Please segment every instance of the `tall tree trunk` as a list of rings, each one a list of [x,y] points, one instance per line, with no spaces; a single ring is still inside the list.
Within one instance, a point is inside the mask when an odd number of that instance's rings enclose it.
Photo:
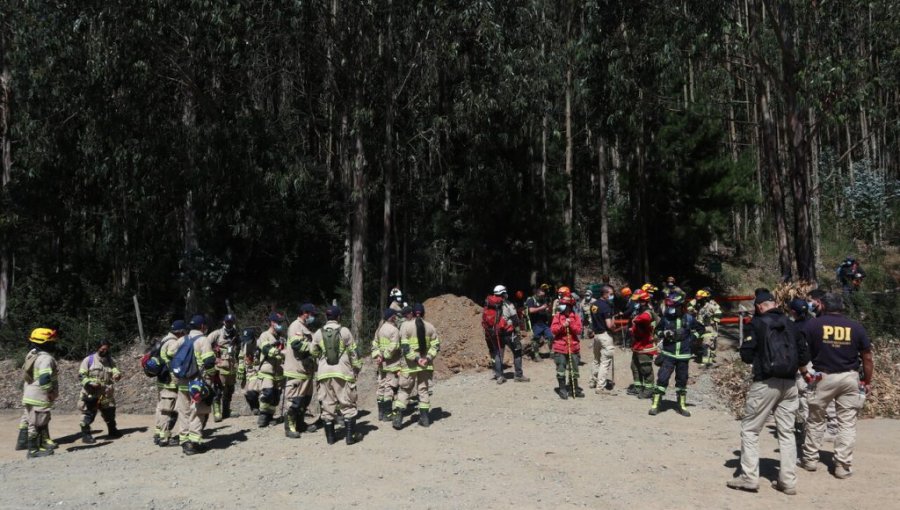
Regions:
[[[565,123],[566,137],[565,160],[565,171],[567,195],[566,205],[564,211],[564,218],[566,254],[564,258],[566,262],[566,281],[574,283],[574,261],[575,257],[574,248],[574,227],[573,223],[574,195],[573,157],[574,145],[572,129],[572,104],[573,88],[572,65],[570,61],[566,71],[565,100]]]
[[[775,226],[779,266],[782,281],[788,281],[792,279],[792,268],[788,234],[784,209],[785,203],[782,184],[780,159],[778,153],[774,118],[770,109],[770,99],[767,85],[762,83],[759,78],[756,85],[761,121],[761,129],[759,142],[762,168],[766,175],[770,200]],[[762,71],[757,69],[760,76]]]
[[[12,165],[11,146],[9,133],[10,101],[10,87],[11,75],[6,66],[5,56],[6,46],[5,40],[0,45],[0,84],[0,197],[5,195],[11,179],[11,169]],[[7,319],[8,300],[10,288],[11,258],[11,250],[12,240],[4,236],[0,236],[0,329]]]
[[[608,205],[607,180],[607,170],[606,147],[604,138],[599,135],[597,148],[598,156],[598,182],[600,205],[600,239],[601,271],[605,274],[609,274],[611,265],[610,263],[608,231]]]
[[[393,0],[388,0],[388,10],[386,27],[384,58],[386,102],[385,111],[384,173],[383,228],[379,306],[385,304],[387,300],[390,272],[391,235],[392,227],[392,191],[395,169],[394,146],[394,112],[395,104],[394,77],[392,63],[394,57],[393,52],[392,11]]]
[[[366,165],[361,128],[361,123],[357,121],[355,129],[355,154],[353,168],[352,189],[353,215],[351,233],[352,259],[351,286],[351,300],[352,322],[351,330],[355,338],[359,338],[360,329],[363,323],[364,299],[364,273],[366,253],[367,207],[366,175],[365,170]]]

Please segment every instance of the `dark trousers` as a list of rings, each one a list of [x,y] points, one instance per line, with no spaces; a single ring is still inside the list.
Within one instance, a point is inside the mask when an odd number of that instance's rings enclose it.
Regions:
[[[522,362],[523,353],[521,343],[518,339],[511,336],[500,337],[499,341],[499,345],[495,345],[494,356],[494,369],[496,377],[503,377],[503,359],[506,347],[509,347],[513,354],[514,372],[516,377],[523,377]]]
[[[660,354],[662,357],[662,364],[658,371],[657,384],[657,390],[664,393],[673,372],[675,373],[675,383],[677,392],[684,392],[687,386],[689,370],[689,359],[678,359]]]

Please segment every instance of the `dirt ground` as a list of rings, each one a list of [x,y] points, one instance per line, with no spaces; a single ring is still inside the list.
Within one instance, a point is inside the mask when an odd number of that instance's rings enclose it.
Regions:
[[[537,364],[526,361],[525,369],[532,382],[495,385],[485,372],[468,371],[437,383],[433,398],[435,423],[427,430],[411,424],[399,432],[375,420],[372,367],[366,366],[360,378],[360,427],[366,435],[358,445],[327,445],[321,431],[292,441],[284,437],[282,428],[257,429],[254,417],[244,416],[213,425],[209,452],[188,458],[177,448],[159,448],[151,445],[152,416],[132,414],[119,416],[125,438],[108,441],[101,423],[95,423],[99,443],[89,446],[77,441],[78,415],[55,413],[50,428],[62,446],[53,457],[29,460],[13,449],[19,412],[5,411],[0,414],[0,508],[272,508],[300,505],[317,508],[603,508],[774,508],[790,504],[798,508],[891,508],[900,497],[900,421],[877,419],[860,422],[853,479],[837,480],[822,466],[816,474],[798,470],[798,496],[790,497],[774,491],[766,481],[777,477],[776,439],[769,432],[762,437],[761,488],[758,494],[737,492],[724,487],[738,467],[739,423],[699,389],[710,378],[694,375],[697,391],[689,394],[689,402],[699,400],[690,418],[679,417],[669,405],[656,418],[646,414],[650,402],[625,395],[599,396],[588,390],[587,398],[562,401],[552,391],[555,370],[549,359]],[[622,389],[629,383],[629,352],[616,349],[616,383]],[[590,365],[584,365],[581,380],[586,388]]]

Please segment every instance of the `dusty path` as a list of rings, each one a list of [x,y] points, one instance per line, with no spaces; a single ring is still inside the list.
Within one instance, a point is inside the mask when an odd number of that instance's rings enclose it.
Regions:
[[[624,395],[598,396],[589,391],[586,399],[560,401],[550,389],[554,376],[552,363],[525,364],[532,383],[496,385],[487,380],[487,373],[468,373],[439,383],[434,393],[436,423],[427,430],[414,425],[398,432],[366,415],[359,420],[367,436],[357,446],[327,445],[321,432],[292,441],[283,437],[281,427],[258,430],[252,417],[241,417],[213,425],[212,451],[188,459],[177,448],[158,448],[151,445],[152,416],[122,415],[120,425],[128,435],[110,443],[101,433],[95,446],[80,445],[71,434],[77,431],[78,415],[54,415],[51,429],[63,445],[53,457],[31,460],[12,450],[18,413],[0,413],[0,508],[60,507],[65,508],[282,508],[299,505],[317,508],[741,508],[774,508],[788,504],[801,508],[860,508],[892,508],[900,498],[900,421],[870,419],[861,423],[854,478],[842,481],[834,478],[823,468],[814,474],[799,470],[798,496],[787,497],[764,485],[757,495],[728,490],[723,483],[735,473],[739,443],[738,423],[723,411],[695,405],[692,418],[680,417],[669,408],[656,417],[647,416],[648,401]],[[772,479],[776,476],[776,440],[768,433],[762,439],[762,477]],[[628,384],[628,352],[617,351],[617,383],[621,389]],[[586,387],[588,366],[583,366],[582,381]],[[362,407],[373,409],[372,398],[367,398]],[[368,366],[362,378],[371,381]],[[362,390],[370,396],[370,382]]]

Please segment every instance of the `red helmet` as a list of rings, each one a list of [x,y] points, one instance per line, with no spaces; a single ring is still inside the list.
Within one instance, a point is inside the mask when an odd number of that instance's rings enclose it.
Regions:
[[[642,302],[647,302],[651,300],[651,296],[646,290],[640,289],[634,293],[631,298],[632,300]]]
[[[561,286],[557,291],[558,295],[563,296],[571,296],[571,291],[569,287],[565,286]]]

